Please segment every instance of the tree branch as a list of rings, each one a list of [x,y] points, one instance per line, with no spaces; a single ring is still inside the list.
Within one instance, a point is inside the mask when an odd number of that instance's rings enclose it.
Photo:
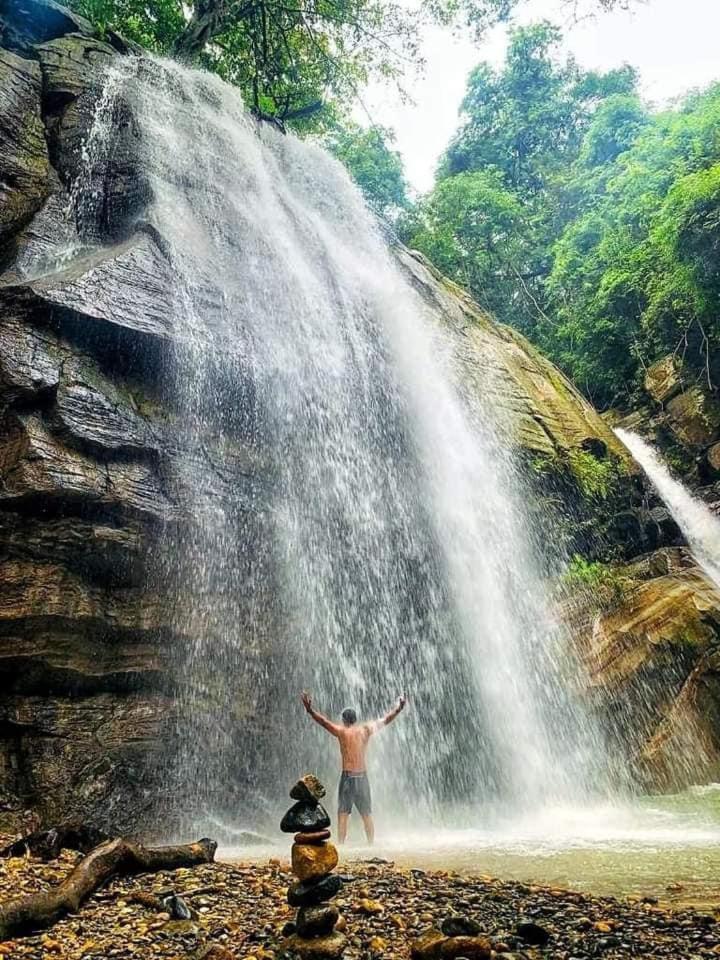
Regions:
[[[192,866],[213,861],[217,843],[206,838],[187,845],[147,848],[125,839],[119,838],[106,841],[93,849],[57,887],[45,892],[33,894],[0,907],[0,941],[6,941],[51,926],[68,914],[75,913],[87,898],[114,877],[144,872],[154,872]]]
[[[227,4],[226,0],[205,0],[195,5],[193,14],[185,27],[175,40],[172,49],[172,54],[176,59],[186,62],[195,60],[201,54],[208,43],[217,35],[221,33],[233,22],[238,22],[249,17],[255,7],[255,0],[249,2]]]

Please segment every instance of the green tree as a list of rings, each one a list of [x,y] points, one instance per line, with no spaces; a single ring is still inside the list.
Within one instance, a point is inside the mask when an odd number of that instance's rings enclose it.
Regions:
[[[576,198],[568,195],[574,163],[578,160],[586,133],[598,108],[608,101],[631,96],[636,84],[636,74],[629,66],[603,74],[580,69],[573,59],[560,56],[561,32],[547,22],[512,30],[505,62],[499,71],[483,62],[471,73],[462,107],[463,121],[439,165],[436,188],[420,203],[416,216],[404,233],[409,242],[432,258],[443,255],[439,266],[460,282],[468,284],[475,298],[492,307],[499,317],[532,336],[538,324],[547,321],[545,279],[552,269],[552,246],[571,217]],[[498,236],[492,235],[493,216],[498,216]],[[452,244],[448,231],[460,231]],[[511,224],[506,214],[511,207],[514,212]],[[447,201],[452,195],[454,203],[450,212]],[[447,211],[449,219],[444,223],[442,211]],[[475,237],[469,224],[477,224]],[[481,181],[487,189],[477,189]]]
[[[181,0],[71,0],[72,5],[102,27],[112,28],[155,53],[198,63],[239,87],[247,104],[261,115],[288,122],[303,129],[318,129],[335,122],[335,105],[351,103],[372,74],[399,82],[408,60],[419,61],[419,15],[395,0],[294,0],[289,5],[281,0],[196,0],[188,5]]]
[[[515,265],[527,258],[524,248],[523,208],[516,196],[505,187],[502,176],[497,170],[466,172],[443,179],[415,211],[415,221],[411,244],[426,254],[440,270],[475,293],[478,300],[487,310],[499,315],[507,311],[513,297],[516,284]]]
[[[350,121],[336,125],[328,131],[324,139],[324,144],[345,166],[361,190],[369,206],[378,214],[391,221],[396,220],[400,213],[408,207],[407,185],[404,174],[402,160],[398,152],[390,146],[394,139],[394,132],[379,126],[364,128]]]
[[[714,386],[718,379],[716,355],[720,337],[720,137],[720,84],[693,96],[677,109],[643,118],[624,111],[631,123],[619,137],[627,136],[625,149],[597,150],[597,130],[590,130],[581,154],[582,163],[597,162],[590,172],[594,190],[584,191],[575,217],[553,249],[553,269],[546,285],[551,319],[537,331],[539,342],[600,406],[631,401],[641,386],[644,367],[664,354],[677,351]]]
[[[558,55],[563,33],[550,23],[543,22],[513,30],[503,68],[498,72],[484,62],[472,71],[461,110],[466,119],[453,139],[440,166],[440,178],[464,171],[492,167],[501,171],[508,187],[523,194],[531,194],[543,190],[554,175],[576,157],[589,120],[598,104],[614,94],[632,92],[637,84],[633,68],[625,67],[605,74],[583,71],[571,57],[563,59]]]
[[[322,109],[332,102],[348,105],[372,75],[400,83],[409,66],[422,64],[419,47],[420,26],[429,19],[448,24],[466,23],[478,36],[490,24],[507,17],[520,0],[421,0],[417,6],[397,0],[247,0],[67,0],[97,24],[116,30],[154,52],[188,61],[196,61],[240,87],[247,103],[260,113],[309,127],[333,121],[332,110]],[[622,0],[588,0],[599,8]]]
[[[609,97],[598,106],[584,135],[578,165],[581,170],[601,167],[613,161],[622,153],[631,147],[649,120],[648,112],[637,95],[632,93],[619,93]]]

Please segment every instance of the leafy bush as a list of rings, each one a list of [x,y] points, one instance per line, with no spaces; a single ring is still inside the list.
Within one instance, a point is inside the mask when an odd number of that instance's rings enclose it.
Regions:
[[[615,490],[619,477],[619,471],[616,462],[610,459],[599,459],[589,452],[582,450],[575,450],[569,456],[570,467],[574,477],[584,496],[594,500],[606,500]]]
[[[614,566],[598,561],[589,561],[576,553],[570,561],[561,579],[562,588],[566,590],[583,590],[592,595],[593,605],[597,609],[606,609],[620,603],[624,599],[626,588],[626,581]]]

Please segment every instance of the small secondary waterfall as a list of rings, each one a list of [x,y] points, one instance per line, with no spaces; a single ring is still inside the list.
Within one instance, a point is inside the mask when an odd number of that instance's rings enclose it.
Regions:
[[[720,587],[720,520],[712,514],[708,507],[693,495],[680,481],[675,479],[658,453],[640,436],[618,428],[615,432],[647,474],[670,511],[685,537],[698,563],[712,581]]]
[[[502,425],[479,397],[461,399],[448,343],[398,267],[344,170],[319,147],[258,124],[246,113],[237,91],[212,76],[169,63],[117,58],[106,84],[129,104],[139,131],[143,167],[153,198],[146,215],[163,243],[174,273],[177,338],[169,362],[193,497],[191,529],[170,536],[157,574],[177,597],[178,616],[195,640],[181,671],[190,676],[183,693],[196,726],[185,733],[184,778],[201,803],[217,804],[217,782],[263,777],[238,762],[246,746],[231,739],[239,724],[255,742],[276,731],[259,763],[288,778],[309,764],[327,775],[337,765],[326,737],[301,716],[298,695],[303,686],[313,690],[318,708],[334,715],[350,704],[367,718],[387,709],[398,694],[408,693],[411,709],[374,744],[378,791],[388,806],[464,804],[493,800],[520,808],[587,795],[603,763],[599,738],[565,684],[574,667],[561,630],[551,616],[522,502],[522,491]],[[214,478],[233,494],[223,505],[212,494]]]

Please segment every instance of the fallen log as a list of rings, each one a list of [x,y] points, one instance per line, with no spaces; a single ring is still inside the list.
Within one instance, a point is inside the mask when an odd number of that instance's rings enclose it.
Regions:
[[[0,858],[19,857],[29,854],[45,861],[56,859],[64,848],[84,853],[88,853],[101,843],[112,838],[108,834],[92,825],[79,820],[69,820],[46,830],[38,830],[9,844],[0,850]]]
[[[68,914],[76,912],[87,898],[114,877],[146,872],[169,870],[212,862],[217,846],[216,842],[205,838],[191,844],[153,848],[147,848],[121,837],[103,842],[89,853],[58,886],[46,892],[38,893],[0,906],[0,941],[5,941],[51,926]]]

